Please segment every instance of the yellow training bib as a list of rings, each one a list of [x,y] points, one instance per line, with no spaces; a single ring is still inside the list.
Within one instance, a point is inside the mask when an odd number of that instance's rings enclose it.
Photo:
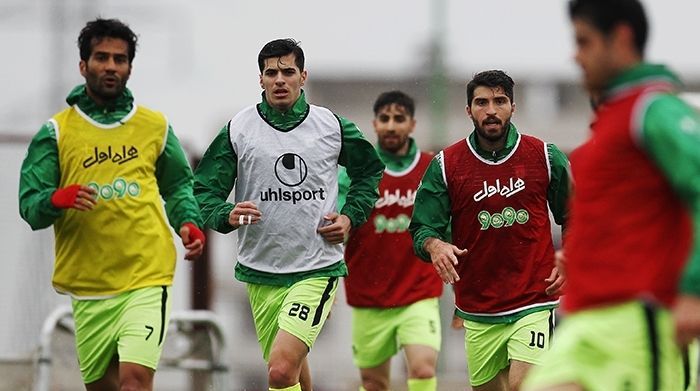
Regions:
[[[54,225],[56,240],[55,249],[56,255],[53,283],[57,290],[81,298],[108,296],[146,286],[171,285],[175,266],[175,250],[171,233],[166,221],[155,175],[156,162],[164,147],[168,128],[167,119],[159,113],[137,105],[121,122],[104,125],[93,120],[74,105],[56,115],[52,120],[56,131],[61,178],[60,187],[78,184],[90,186],[97,190],[97,204],[93,210],[84,212],[68,208]]]

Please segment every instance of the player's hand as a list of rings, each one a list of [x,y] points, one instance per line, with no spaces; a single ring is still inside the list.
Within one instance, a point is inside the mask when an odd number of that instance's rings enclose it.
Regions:
[[[564,249],[560,249],[555,252],[555,265],[557,269],[558,269],[560,274],[565,275],[566,275],[566,265],[567,259],[565,255]]]
[[[675,337],[679,346],[684,346],[691,342],[695,337],[700,336],[700,297],[685,294],[681,294],[677,299],[672,309],[675,326]]]
[[[179,232],[184,246],[187,251],[185,255],[185,259],[190,260],[195,260],[200,257],[203,252],[206,240],[204,233],[194,224],[189,222],[182,225]]]
[[[434,267],[444,283],[453,284],[461,279],[453,266],[458,265],[458,256],[466,255],[467,251],[466,249],[461,249],[449,243],[444,242],[436,238],[428,238],[424,244],[424,248],[430,255]]]
[[[464,328],[464,319],[461,318],[454,314],[451,323],[451,327],[456,330],[460,330]]]
[[[323,217],[324,220],[331,223],[318,228],[317,232],[327,241],[332,244],[339,244],[343,243],[351,228],[351,221],[348,216],[332,212]]]
[[[552,271],[549,277],[545,279],[545,283],[549,284],[545,290],[546,295],[561,295],[566,282],[566,278],[565,269],[566,258],[563,250],[559,250],[555,252],[555,266]]]
[[[236,229],[243,225],[256,224],[261,221],[262,214],[257,207],[252,201],[244,201],[236,204],[230,214],[228,223]]]
[[[560,272],[556,265],[552,270],[550,276],[544,280],[548,285],[545,289],[545,293],[550,296],[557,295],[561,295],[565,284],[565,278],[564,274]]]
[[[94,188],[77,184],[73,184],[66,187],[57,189],[51,196],[51,202],[54,207],[64,209],[76,209],[82,211],[87,211],[92,210],[96,203],[97,192]]]

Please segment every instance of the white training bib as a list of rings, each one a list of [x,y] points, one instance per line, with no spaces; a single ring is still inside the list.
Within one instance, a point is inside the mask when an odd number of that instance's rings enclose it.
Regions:
[[[261,222],[253,225],[242,225],[238,230],[238,262],[255,270],[273,273],[293,273],[319,269],[340,261],[343,256],[343,246],[326,242],[316,230],[326,223],[322,216],[336,211],[338,188],[338,161],[342,143],[342,132],[339,120],[330,110],[318,106],[310,105],[307,117],[296,127],[288,131],[277,130],[259,114],[255,105],[241,111],[229,123],[230,142],[237,157],[237,178],[235,186],[235,202],[253,201],[262,213]]]

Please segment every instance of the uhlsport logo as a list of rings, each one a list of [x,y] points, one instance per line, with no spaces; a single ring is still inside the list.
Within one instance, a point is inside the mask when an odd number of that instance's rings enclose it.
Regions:
[[[280,183],[287,187],[298,187],[304,183],[308,175],[308,166],[302,157],[294,153],[285,153],[278,157],[275,163],[274,170],[275,176]],[[287,190],[280,187],[276,189],[271,188],[261,191],[260,196],[261,201],[286,202],[292,202],[294,205],[301,201],[319,200],[325,200],[326,196],[326,189],[320,188],[311,190],[300,188],[293,190]]]
[[[294,187],[303,183],[307,176],[308,170],[306,163],[301,156],[293,153],[286,153],[277,158],[275,165],[275,174],[278,180],[286,186]]]

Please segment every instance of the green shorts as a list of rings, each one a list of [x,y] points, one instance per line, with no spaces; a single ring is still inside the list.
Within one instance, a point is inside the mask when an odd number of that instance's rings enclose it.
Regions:
[[[531,370],[526,378],[523,386],[523,390],[535,390],[570,383],[577,384],[589,391],[604,390],[682,390],[683,366],[680,353],[673,339],[672,319],[668,311],[642,302],[635,301],[621,304],[585,310],[568,315],[557,332],[553,348],[545,355],[542,365]]]
[[[80,369],[84,383],[88,384],[101,379],[114,356],[118,355],[119,361],[139,364],[155,370],[161,355],[162,344],[167,331],[171,306],[170,287],[158,286],[138,289],[120,294],[111,298],[100,300],[72,300],[73,315],[75,322],[76,345]]]
[[[441,343],[441,330],[438,298],[429,298],[405,306],[393,308],[353,308],[352,315],[352,338],[354,363],[359,368],[372,368],[378,366],[397,353],[400,348],[405,345],[425,345],[439,351]]]
[[[289,287],[253,284],[247,284],[247,288],[255,325],[257,337],[262,348],[264,360],[268,361],[271,348],[279,330],[281,329],[295,336],[311,348],[321,330],[330,311],[337,289],[338,277],[321,277],[302,280]]]
[[[465,347],[467,354],[467,363],[470,375],[470,382],[472,386],[478,386],[486,383],[493,379],[500,371],[509,366],[511,359],[533,364],[539,364],[543,353],[549,349],[554,323],[554,310],[547,309],[529,314],[512,323],[502,323],[492,324],[465,320],[464,325],[466,329],[465,340]]]

